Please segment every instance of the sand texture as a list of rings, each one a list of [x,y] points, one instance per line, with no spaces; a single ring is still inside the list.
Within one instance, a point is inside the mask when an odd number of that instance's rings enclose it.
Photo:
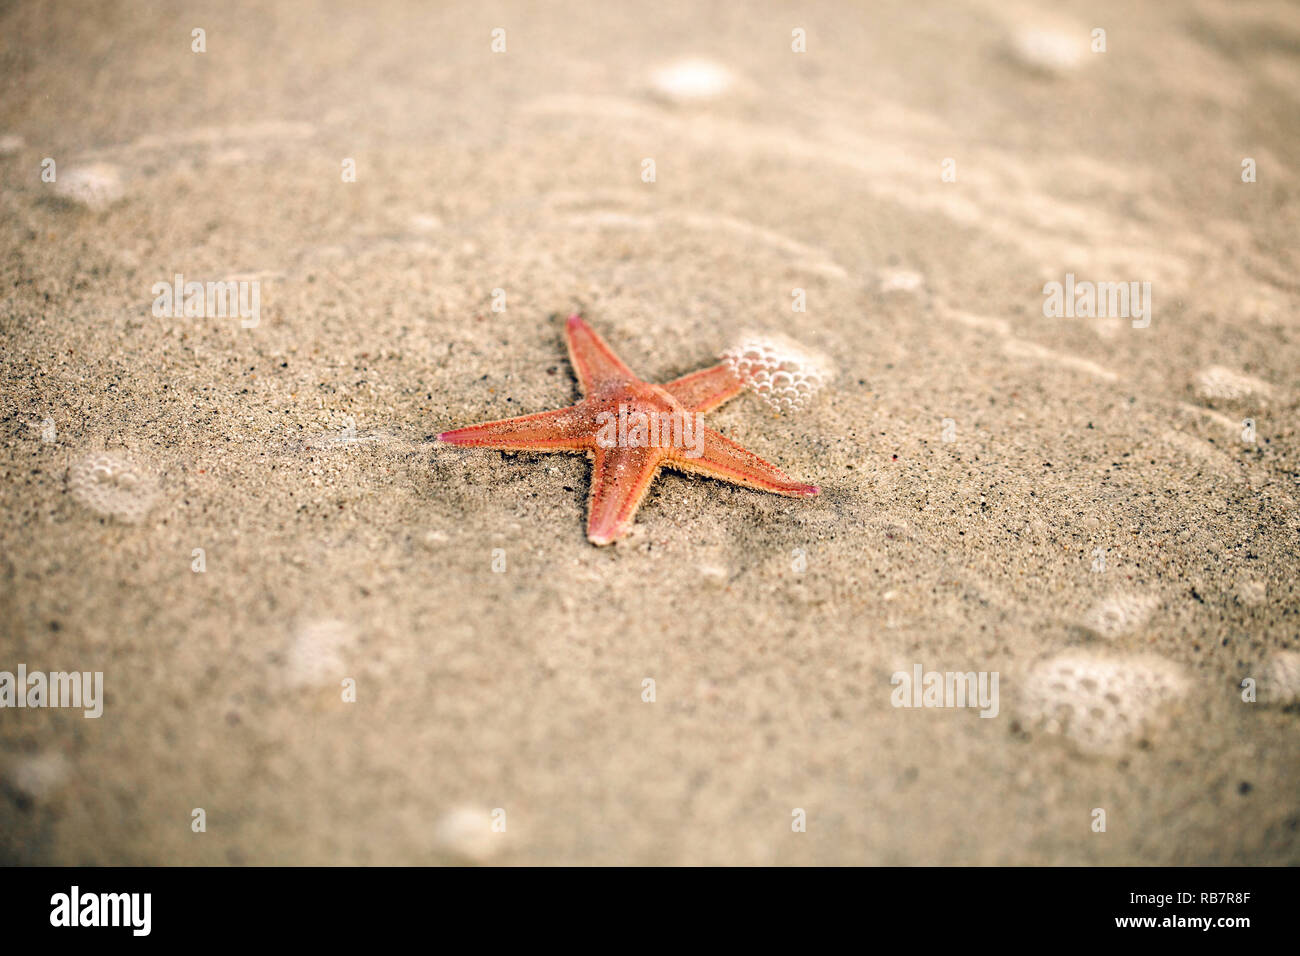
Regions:
[[[0,862],[28,864],[1300,864],[1300,323],[1296,236],[1300,234],[1300,9],[1289,3],[545,3],[291,3],[7,4],[0,8],[0,470],[0,668],[103,672],[103,716],[56,708],[0,709]],[[451,448],[433,437],[451,428],[568,405],[579,396],[562,328],[578,311],[644,380],[661,383],[709,365],[746,336],[781,336],[828,358],[834,376],[807,403],[783,414],[745,393],[705,421],[822,494],[799,501],[675,472],[656,479],[626,540],[597,549],[584,536],[590,465],[583,457]],[[999,710],[894,707],[891,674],[924,671],[999,673]],[[1044,316],[1044,283],[1076,280],[1150,283],[1150,320]],[[259,318],[154,315],[154,285],[188,280],[259,283]]]

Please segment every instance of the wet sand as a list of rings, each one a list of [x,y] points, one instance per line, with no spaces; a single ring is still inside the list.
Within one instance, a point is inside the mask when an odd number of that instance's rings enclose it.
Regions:
[[[1294,6],[967,3],[781,6],[582,4],[285,4],[8,6],[0,14],[3,509],[0,513],[0,669],[103,672],[103,716],[53,708],[0,709],[0,862],[57,864],[1202,864],[1300,862],[1300,599],[1297,284],[1300,16]],[[580,456],[472,451],[435,442],[445,429],[568,405],[579,396],[563,343],[563,316],[577,310],[646,381],[663,382],[706,366],[747,334],[782,335],[831,358],[835,376],[804,408],[784,415],[743,394],[705,421],[822,494],[796,501],[679,473],[658,477],[627,540],[596,549],[584,537],[590,465]],[[922,671],[999,674],[998,710],[894,706],[892,675]],[[1045,283],[1150,282],[1150,319],[1044,316]],[[154,315],[155,284],[257,281],[258,317]]]

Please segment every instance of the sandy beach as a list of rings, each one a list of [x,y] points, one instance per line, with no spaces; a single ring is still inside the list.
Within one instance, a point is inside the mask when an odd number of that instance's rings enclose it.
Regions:
[[[101,716],[73,706],[0,706],[0,864],[435,865],[1300,864],[1300,330],[1296,235],[1300,234],[1300,9],[1289,3],[950,2],[940,4],[290,3],[5,4],[0,10],[0,333],[0,671],[102,673]],[[578,312],[643,380],[659,384],[709,366],[739,341],[785,341],[824,358],[827,382],[798,409],[778,411],[748,391],[705,416],[707,424],[822,493],[798,500],[672,471],[656,477],[626,538],[595,548],[585,535],[591,465],[583,456],[457,448],[435,439],[449,429],[571,405],[581,395],[564,343],[567,315]],[[899,688],[915,674],[997,676],[995,706],[943,706]],[[1069,289],[1070,314],[1047,314],[1050,283]],[[209,308],[211,283],[238,290],[222,315]]]

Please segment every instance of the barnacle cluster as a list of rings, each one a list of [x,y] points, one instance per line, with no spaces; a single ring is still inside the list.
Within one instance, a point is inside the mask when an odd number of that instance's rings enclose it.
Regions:
[[[1165,706],[1185,694],[1188,681],[1176,663],[1151,655],[1123,657],[1069,651],[1038,663],[1029,671],[1021,700],[1022,717],[1034,728],[1064,735],[1085,752],[1100,753],[1112,752],[1157,729]]]
[[[301,688],[316,686],[336,686],[339,680],[346,675],[346,652],[353,642],[355,636],[343,622],[331,619],[320,619],[306,622],[296,629],[285,656],[285,680],[290,687]]]
[[[1243,399],[1255,395],[1267,396],[1271,390],[1268,384],[1252,377],[1221,366],[1210,366],[1199,373],[1197,380],[1197,392],[1202,398],[1233,400]]]
[[[148,470],[117,454],[98,451],[83,458],[72,466],[69,472],[69,489],[74,498],[93,511],[130,523],[140,522],[153,506],[158,491],[156,479]]]
[[[1102,636],[1108,638],[1115,638],[1133,631],[1142,626],[1158,602],[1154,595],[1121,593],[1113,595],[1099,602],[1090,609],[1085,618],[1084,623]]]
[[[788,413],[805,406],[831,378],[829,363],[823,358],[784,338],[761,335],[747,335],[720,356],[743,384],[779,412]]]
[[[709,100],[717,97],[726,92],[735,82],[735,77],[726,67],[716,62],[697,58],[681,60],[660,66],[651,75],[651,89],[656,96],[673,103],[685,103]]]
[[[1285,706],[1300,703],[1300,651],[1281,651],[1272,656],[1265,665],[1259,684],[1259,701],[1264,704],[1279,706]]]
[[[55,193],[64,199],[84,206],[93,210],[103,209],[120,199],[125,193],[121,174],[117,167],[103,163],[93,163],[57,172],[54,187]]]

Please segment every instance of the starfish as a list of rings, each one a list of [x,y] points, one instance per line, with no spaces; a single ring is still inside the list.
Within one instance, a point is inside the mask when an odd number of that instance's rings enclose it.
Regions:
[[[594,460],[587,534],[595,545],[609,545],[629,531],[636,512],[659,468],[666,467],[790,497],[808,497],[819,494],[819,487],[793,481],[773,465],[697,421],[699,414],[712,410],[739,393],[745,385],[728,364],[720,364],[661,385],[644,382],[632,372],[578,314],[567,318],[566,333],[570,358],[584,396],[577,404],[556,410],[469,426],[437,435],[439,441],[449,444],[521,451],[585,453]]]

